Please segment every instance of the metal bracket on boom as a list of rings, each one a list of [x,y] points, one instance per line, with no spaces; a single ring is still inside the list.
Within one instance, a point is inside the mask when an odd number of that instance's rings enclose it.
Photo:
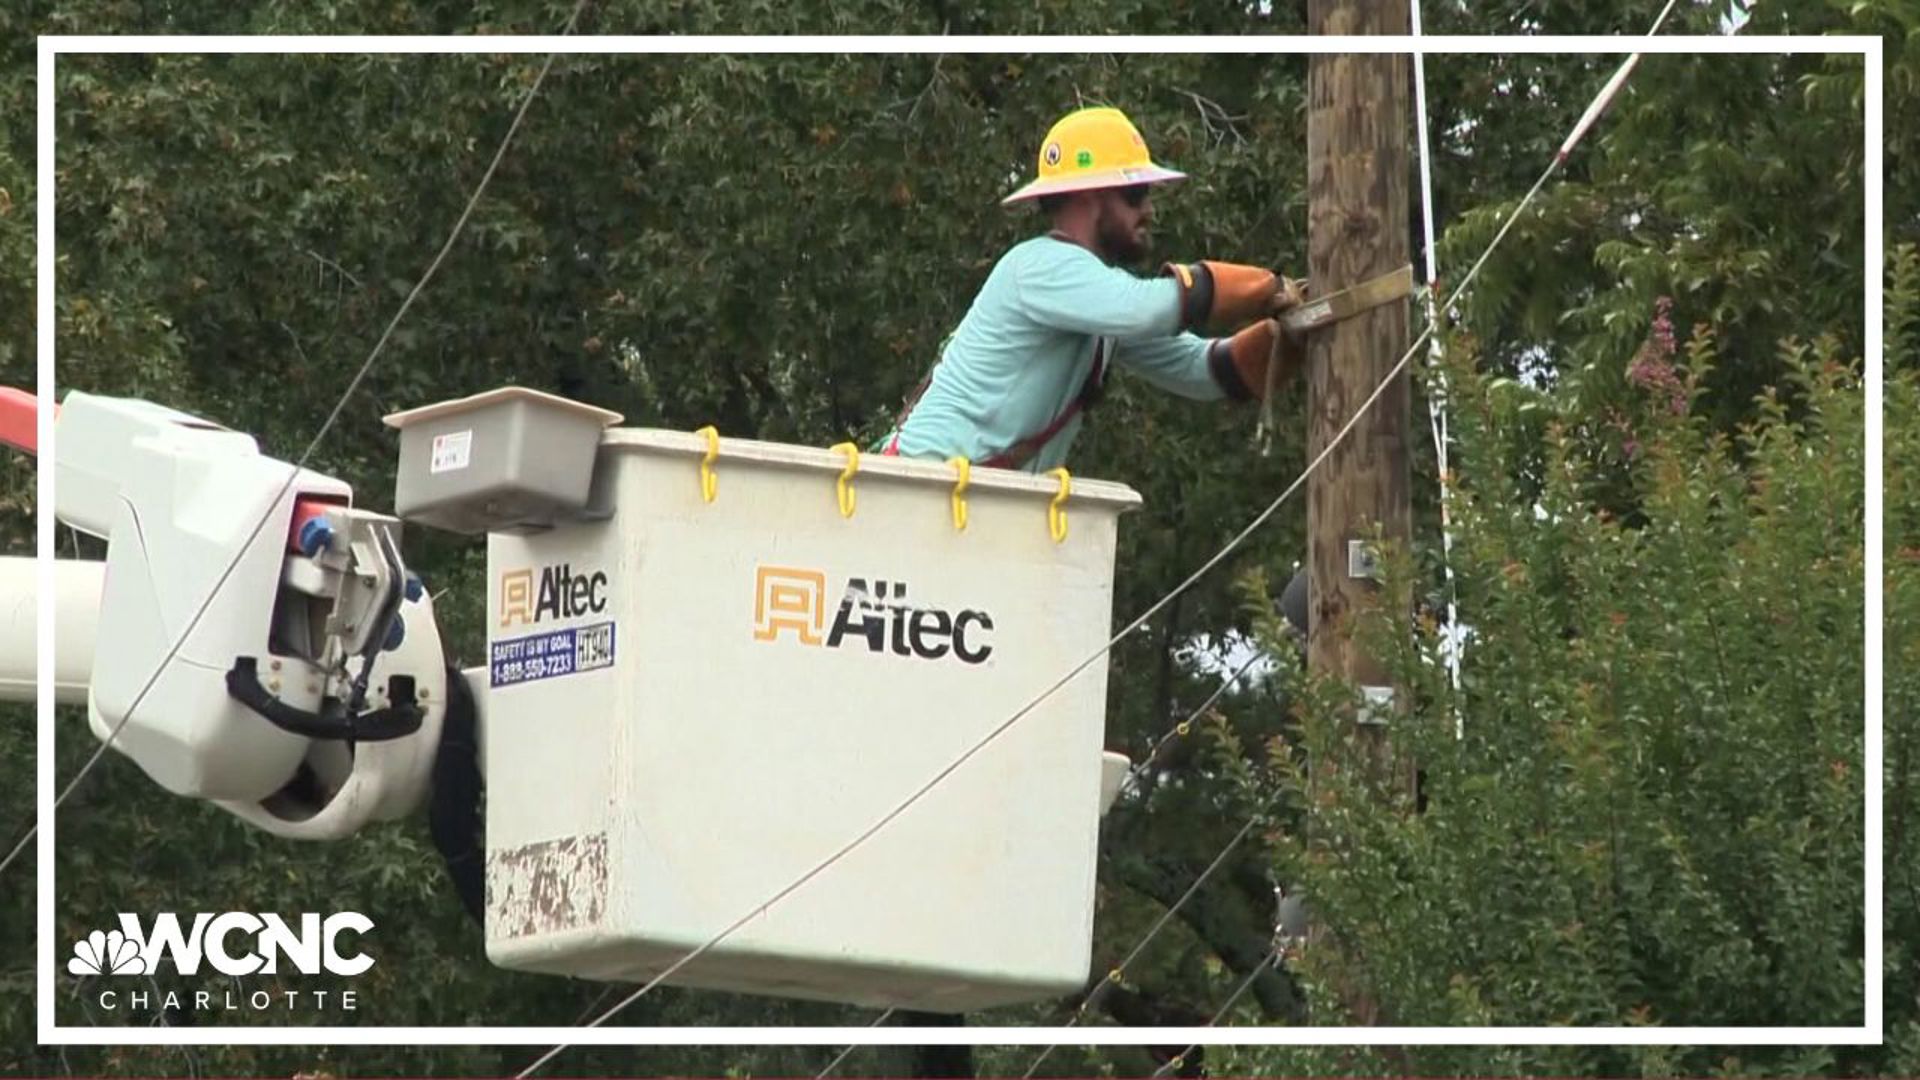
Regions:
[[[305,710],[289,705],[272,695],[258,678],[258,657],[240,656],[225,676],[229,695],[278,727],[306,738],[366,742],[387,741],[411,735],[420,729],[423,717],[416,698],[413,677],[395,674],[388,681],[388,706],[379,710],[355,712],[352,706],[335,698],[327,698],[319,710]]]

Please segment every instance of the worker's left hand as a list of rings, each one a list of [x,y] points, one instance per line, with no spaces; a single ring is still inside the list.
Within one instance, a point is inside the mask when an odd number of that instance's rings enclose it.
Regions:
[[[1306,297],[1305,283],[1301,280],[1280,276],[1278,286],[1271,301],[1270,314],[1280,315],[1305,303]]]
[[[1207,260],[1191,264],[1166,263],[1162,269],[1164,275],[1174,277],[1181,285],[1181,325],[1188,329],[1231,332],[1278,309],[1274,307],[1281,290],[1281,278],[1270,270],[1260,267]]]

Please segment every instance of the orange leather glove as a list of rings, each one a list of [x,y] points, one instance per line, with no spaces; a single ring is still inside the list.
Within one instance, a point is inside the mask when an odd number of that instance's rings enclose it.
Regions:
[[[1231,337],[1214,340],[1209,349],[1209,366],[1214,379],[1232,400],[1264,400],[1270,366],[1275,360],[1275,341],[1280,341],[1278,361],[1282,366],[1280,377],[1282,385],[1304,366],[1305,357],[1304,344],[1284,332],[1277,320],[1268,318],[1252,324]]]
[[[1213,261],[1189,264],[1165,263],[1162,274],[1174,277],[1181,285],[1181,323],[1184,328],[1211,327],[1226,330],[1236,329],[1252,321],[1282,309],[1274,306],[1281,295],[1281,278],[1265,268]]]

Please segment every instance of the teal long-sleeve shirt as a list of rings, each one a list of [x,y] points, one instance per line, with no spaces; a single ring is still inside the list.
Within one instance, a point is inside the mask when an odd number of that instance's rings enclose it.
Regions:
[[[943,459],[958,455],[980,463],[1047,428],[1080,393],[1093,366],[1096,343],[1105,338],[1110,368],[1134,372],[1166,391],[1197,400],[1215,400],[1226,394],[1208,371],[1209,340],[1180,330],[1180,291],[1173,278],[1143,279],[1108,265],[1086,248],[1048,235],[1018,243],[1000,259],[945,347],[930,382],[898,432],[898,452],[907,457]],[[1084,412],[1069,422],[1022,467],[1040,473],[1063,464],[1084,418]]]

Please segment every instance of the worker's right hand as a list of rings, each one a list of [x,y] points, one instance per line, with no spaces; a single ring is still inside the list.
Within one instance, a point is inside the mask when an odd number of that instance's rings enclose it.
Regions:
[[[1283,385],[1305,366],[1305,351],[1303,343],[1286,332],[1276,319],[1266,318],[1253,323],[1231,337],[1214,340],[1209,348],[1209,363],[1214,378],[1228,398],[1235,400],[1264,400],[1268,389],[1270,367],[1277,362],[1280,366],[1275,385]]]
[[[1282,309],[1275,306],[1282,297],[1282,279],[1266,268],[1212,261],[1189,264],[1165,264],[1162,272],[1181,283],[1181,322],[1185,328],[1231,331]]]

